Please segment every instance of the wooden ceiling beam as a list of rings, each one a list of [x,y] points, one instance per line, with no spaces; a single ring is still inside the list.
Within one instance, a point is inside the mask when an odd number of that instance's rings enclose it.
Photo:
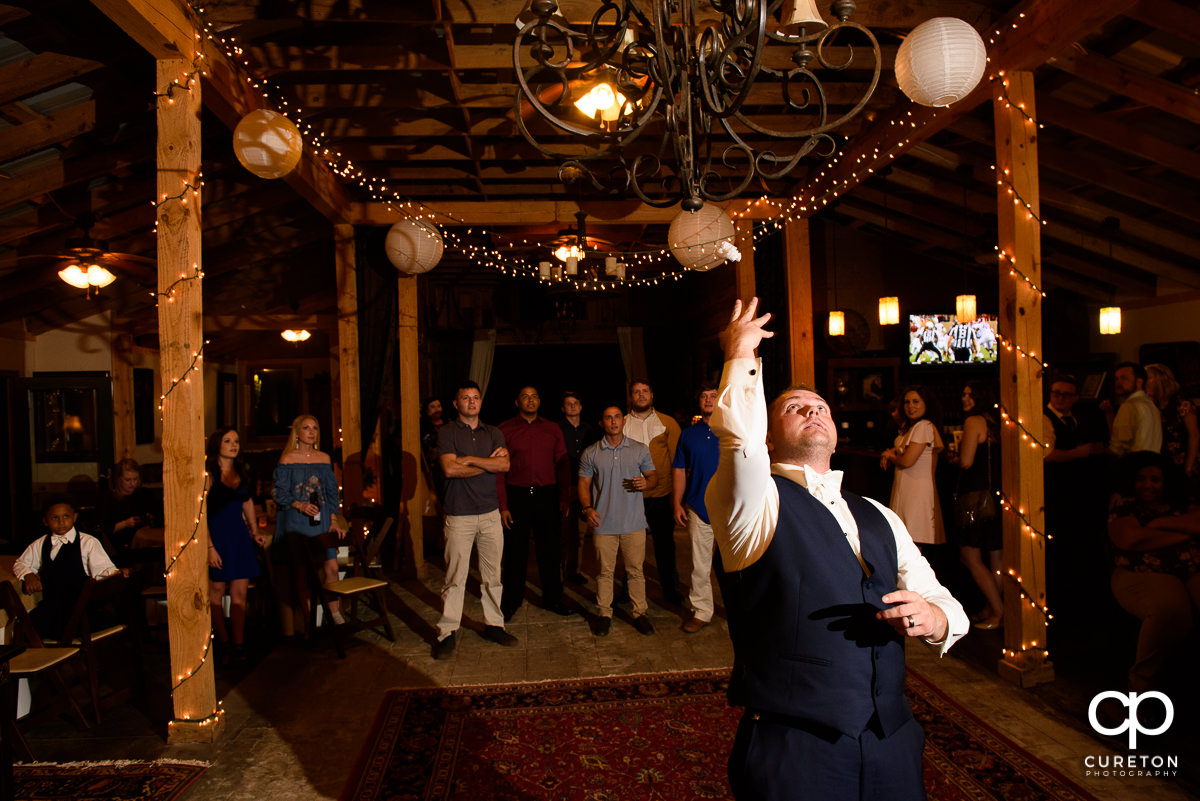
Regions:
[[[1102,224],[1107,217],[1117,219],[1123,237],[1133,237],[1150,245],[1173,251],[1196,263],[1200,263],[1200,240],[1181,234],[1178,229],[1162,227],[1146,221],[1139,217],[1103,204],[1091,201],[1069,191],[1043,184],[1040,198],[1043,205],[1086,219],[1098,225]]]
[[[55,53],[45,52],[0,67],[0,105],[36,94],[44,90],[103,67],[102,62]]]
[[[575,224],[577,211],[583,210],[589,214],[589,222],[601,225],[607,220],[619,221],[623,224],[652,224],[669,223],[679,212],[677,207],[659,208],[648,206],[635,199],[603,200],[578,202],[574,200],[536,201],[525,200],[509,203],[490,203],[446,200],[437,202],[434,223],[450,225],[524,226],[540,223]],[[391,225],[399,219],[398,213],[388,204],[380,202],[355,204],[351,218],[353,225]],[[740,200],[717,204],[732,214],[736,213],[751,219],[769,219],[778,215],[778,207],[768,203]]]
[[[231,131],[246,113],[267,106],[264,96],[249,85],[240,68],[211,41],[196,34],[201,29],[190,9],[179,0],[92,0],[97,7],[156,58],[193,58],[198,44],[202,49],[208,70],[205,80],[204,102]],[[349,195],[328,165],[305,148],[299,166],[284,179],[328,219],[343,222],[350,203]]]
[[[1099,114],[1074,104],[1061,101],[1051,97],[1039,97],[1037,107],[1039,120],[1046,122],[1156,163],[1172,171],[1200,180],[1200,153],[1158,138],[1145,130],[1116,120],[1111,115]]]
[[[1120,240],[1088,232],[1054,221],[1048,221],[1042,230],[1045,238],[1061,241],[1099,256],[1112,259],[1159,277],[1166,278],[1188,287],[1200,289],[1200,271],[1149,255],[1143,248],[1131,246]]]
[[[1200,11],[1171,0],[1141,0],[1128,12],[1129,16],[1162,31],[1189,39],[1193,43],[1200,44]]]
[[[952,16],[971,20],[991,17],[993,12],[989,5],[968,0],[924,0],[920,3],[905,2],[901,0],[874,0],[869,3],[861,3],[850,20],[870,28],[886,28],[907,30],[933,17]],[[527,3],[511,0],[445,0],[445,18],[454,24],[481,28],[492,27],[516,32],[515,17]],[[595,0],[558,0],[559,14],[574,24],[582,25],[590,22],[597,7]],[[817,4],[825,19],[832,20],[826,5]],[[714,15],[702,13],[702,18]]]
[[[1043,266],[1052,265],[1088,280],[1110,286],[1118,295],[1114,298],[1112,291],[1097,299],[1102,301],[1107,305],[1114,300],[1120,300],[1125,297],[1150,297],[1156,294],[1155,282],[1143,280],[1132,272],[1122,271],[1113,268],[1103,261],[1092,258],[1083,258],[1064,252],[1056,250],[1048,254],[1043,254]]]
[[[1039,141],[1039,161],[1043,177],[1042,184],[1047,186],[1046,173],[1056,171],[1074,177],[1080,181],[1138,201],[1194,222],[1200,222],[1200,194],[1149,182],[1124,172],[1123,167],[1102,159],[1054,147]],[[963,118],[955,122],[954,131],[978,142],[990,142],[993,135],[989,126],[970,118]]]
[[[969,114],[982,103],[991,101],[992,91],[988,75],[1002,71],[1025,70],[1036,68],[1112,18],[1128,10],[1136,0],[1024,0],[990,28],[1001,32],[994,37],[990,31],[983,37],[988,46],[989,69],[984,79],[969,96],[943,110],[903,105],[890,114],[882,116],[850,142],[848,148],[801,191],[816,201],[807,213],[817,213],[830,198],[846,192],[908,150]]]
[[[1071,49],[1048,61],[1055,67],[1069,73],[1075,77],[1137,102],[1187,120],[1195,124],[1200,124],[1200,96],[1193,90],[1156,76],[1129,69],[1101,56]]]
[[[88,101],[5,130],[0,141],[0,164],[13,159],[62,142],[89,131],[95,126],[96,101]]]

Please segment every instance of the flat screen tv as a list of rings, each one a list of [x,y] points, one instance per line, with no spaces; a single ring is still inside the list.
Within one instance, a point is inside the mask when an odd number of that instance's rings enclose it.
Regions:
[[[959,324],[954,314],[911,314],[909,318],[909,363],[913,365],[937,365],[992,364],[996,362],[998,349],[997,318],[992,315],[980,314],[973,323]]]

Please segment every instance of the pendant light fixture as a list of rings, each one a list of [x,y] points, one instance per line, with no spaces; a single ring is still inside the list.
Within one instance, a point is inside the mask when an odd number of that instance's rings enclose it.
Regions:
[[[828,334],[831,336],[841,336],[845,334],[845,317],[843,312],[837,309],[837,260],[836,231],[834,231],[831,240],[831,244],[833,268],[834,299],[833,308],[829,313],[828,318]]]
[[[893,296],[879,297],[878,304],[880,325],[895,325],[899,323],[899,304],[898,297]],[[888,237],[889,227],[888,198],[885,187],[884,196],[885,245]]]
[[[956,321],[961,324],[974,322],[977,318],[977,300],[976,295],[963,293],[955,297]],[[965,231],[968,213],[967,204],[967,182],[971,179],[972,169],[969,164],[962,164],[957,170],[959,176],[963,182],[962,193],[962,213]],[[964,288],[967,281],[967,272],[964,266],[963,274]]]
[[[1116,305],[1100,308],[1099,319],[1099,329],[1101,335],[1113,335],[1121,333],[1121,308]],[[1102,227],[1108,232],[1108,246],[1110,263],[1112,259],[1112,241],[1114,233],[1119,229],[1120,221],[1115,217],[1106,217],[1102,222]],[[1112,292],[1115,297],[1115,284]]]

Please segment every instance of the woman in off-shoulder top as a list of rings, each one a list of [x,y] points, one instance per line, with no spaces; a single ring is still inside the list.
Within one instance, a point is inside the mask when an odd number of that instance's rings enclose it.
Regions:
[[[340,527],[336,515],[339,509],[338,484],[329,455],[319,450],[320,423],[312,415],[302,415],[293,421],[290,435],[274,474],[274,489],[277,514],[275,533],[272,548],[272,559],[277,564],[290,564],[291,586],[285,581],[276,581],[276,588],[282,604],[284,635],[292,634],[291,612],[283,612],[293,594],[300,606],[307,612],[311,603],[305,573],[308,545],[299,537],[311,537],[335,530],[340,538],[346,531]],[[325,549],[321,581],[328,583],[337,580],[336,548]],[[340,624],[343,620],[337,601],[331,601],[329,607],[334,623]]]
[[[883,452],[881,459],[881,467],[895,466],[894,482],[889,507],[901,518],[912,538],[918,545],[941,544],[945,542],[945,532],[934,479],[938,455],[945,447],[936,426],[930,419],[929,395],[923,387],[915,385],[906,389],[903,395],[903,407],[908,426],[896,439],[895,446]]]

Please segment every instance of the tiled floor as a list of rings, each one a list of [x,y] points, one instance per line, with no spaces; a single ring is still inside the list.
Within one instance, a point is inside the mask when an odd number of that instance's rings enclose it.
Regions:
[[[394,644],[372,633],[359,633],[350,644],[346,660],[338,660],[332,649],[279,645],[245,676],[219,675],[227,722],[217,744],[167,746],[141,713],[127,707],[114,709],[102,728],[83,732],[59,722],[47,723],[30,734],[31,745],[40,760],[167,758],[207,759],[213,765],[183,798],[230,801],[284,798],[295,801],[338,797],[372,722],[382,693],[390,687],[536,681],[549,679],[726,666],[732,662],[727,630],[721,618],[695,635],[681,632],[682,611],[652,604],[649,614],[657,630],[652,636],[639,635],[627,621],[617,620],[608,638],[594,637],[584,616],[563,618],[526,603],[508,627],[520,640],[518,647],[503,648],[478,637],[482,622],[477,593],[469,594],[456,654],[447,661],[433,661],[430,652],[442,574],[434,568],[424,581],[393,585],[398,638]],[[954,655],[939,660],[921,645],[910,648],[910,664],[959,701],[1104,800],[1190,798],[1170,781],[1084,778],[1082,760],[1086,754],[1109,753],[1098,742],[1047,711],[1022,691]],[[594,587],[567,587],[572,601],[591,610]]]

